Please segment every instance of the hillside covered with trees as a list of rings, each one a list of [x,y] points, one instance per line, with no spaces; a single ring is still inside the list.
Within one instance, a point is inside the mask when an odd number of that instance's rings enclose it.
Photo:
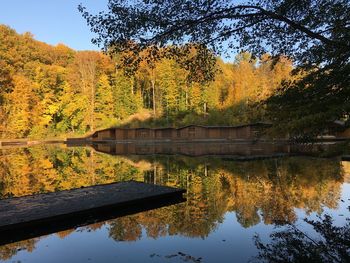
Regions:
[[[232,125],[266,120],[263,107],[258,102],[271,96],[281,83],[291,79],[292,61],[285,57],[272,60],[268,53],[255,60],[249,53],[239,53],[232,63],[225,62],[217,57],[215,81],[195,82],[190,80],[188,71],[182,67],[175,60],[163,58],[152,67],[147,63],[141,64],[134,75],[127,77],[122,69],[117,69],[116,65],[120,59],[116,54],[113,58],[97,51],[76,51],[62,44],[53,46],[38,41],[29,33],[19,34],[9,27],[1,24],[0,29],[0,133],[2,138],[22,138],[27,137],[40,138],[58,136],[86,134],[98,129],[119,125],[140,126],[177,126],[189,124]]]
[[[106,9],[97,12],[82,4],[78,8],[90,28],[96,35],[91,41],[112,54],[124,53],[126,57],[120,64],[138,68],[142,62],[158,61],[165,56],[175,59],[189,69],[192,77],[196,78],[213,79],[215,62],[214,55],[224,55],[230,52],[239,53],[248,51],[255,57],[261,57],[268,53],[277,59],[282,55],[291,59],[295,68],[293,81],[285,81],[276,92],[261,103],[268,114],[278,135],[288,132],[293,138],[306,138],[318,135],[329,127],[329,123],[340,120],[349,126],[350,106],[350,94],[349,90],[350,74],[350,2],[346,0],[309,0],[305,1],[287,0],[265,0],[233,1],[217,0],[213,1],[143,0],[126,1],[122,0],[109,0]],[[194,56],[188,56],[188,51],[194,48],[198,51]]]

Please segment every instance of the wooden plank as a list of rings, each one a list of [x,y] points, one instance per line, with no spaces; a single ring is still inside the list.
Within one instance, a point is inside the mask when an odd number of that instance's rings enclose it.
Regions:
[[[185,190],[150,184],[132,181],[108,184],[44,194],[6,199],[0,200],[0,245],[17,241],[41,235],[47,234],[113,218],[160,207],[166,205],[177,203],[184,200],[182,196]]]

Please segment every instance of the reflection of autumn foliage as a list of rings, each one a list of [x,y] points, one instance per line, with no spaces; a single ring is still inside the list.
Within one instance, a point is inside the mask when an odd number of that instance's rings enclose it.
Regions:
[[[163,166],[163,169],[157,168],[147,172],[146,181],[147,177],[151,177],[150,181],[164,184],[175,185],[187,188],[187,199],[185,203],[112,220],[112,226],[111,231],[120,231],[115,226],[126,226],[123,222],[132,219],[146,230],[148,236],[154,238],[162,236],[179,234],[191,237],[205,237],[216,228],[217,224],[221,222],[227,211],[234,211],[240,224],[245,228],[257,224],[262,220],[266,224],[292,222],[296,220],[295,208],[299,208],[308,212],[322,212],[322,207],[336,208],[340,195],[340,186],[343,181],[341,167],[338,162],[331,160],[293,158],[239,163],[219,160],[212,161],[204,160],[183,159],[179,161],[167,158],[163,160],[159,158],[154,166]],[[133,240],[141,238],[138,233]]]
[[[343,181],[343,168],[337,160],[306,158],[288,158],[243,162],[210,158],[164,157],[160,156],[127,158],[98,153],[88,148],[64,148],[55,146],[10,150],[4,150],[0,158],[0,194],[4,197],[16,196],[67,189],[133,179],[146,182],[178,187],[187,188],[187,200],[183,203],[111,220],[106,223],[98,223],[82,228],[92,232],[106,224],[111,238],[118,241],[133,241],[141,239],[143,229],[148,237],[155,238],[168,235],[180,235],[205,238],[222,222],[227,212],[235,212],[238,222],[244,227],[250,227],[262,221],[266,224],[292,222],[296,220],[295,208],[302,209],[308,213],[313,212],[321,213],[323,207],[336,208],[340,195],[340,187]],[[0,257],[9,258],[26,243],[19,242],[0,248]],[[38,239],[32,239],[25,248],[30,251]],[[72,230],[56,233],[61,239],[70,234]],[[133,164],[142,162],[145,169]]]
[[[89,186],[133,179],[138,181],[143,179],[142,173],[132,166],[128,161],[123,158],[113,158],[112,156],[95,153],[92,149],[78,148],[66,148],[54,146],[49,146],[45,147],[38,147],[4,150],[0,156],[0,192],[0,197],[23,196],[38,193],[51,192],[59,190],[64,190]]]
[[[63,239],[67,236],[68,236],[76,230],[72,229],[68,229],[70,230],[61,231],[56,233],[56,235],[60,237],[62,239]]]
[[[7,260],[11,258],[15,255],[16,255],[18,251],[25,250],[29,251],[27,252],[31,252],[35,249],[35,245],[38,240],[37,238],[33,239],[18,242],[9,244],[0,247],[0,260]]]
[[[134,217],[125,217],[124,220],[118,220],[111,222],[110,227],[110,237],[117,241],[134,241],[140,238],[142,233],[142,229],[141,226],[137,220],[136,221]]]

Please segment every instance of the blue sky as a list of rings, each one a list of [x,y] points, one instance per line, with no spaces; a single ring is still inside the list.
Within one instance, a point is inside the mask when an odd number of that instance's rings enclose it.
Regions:
[[[74,49],[81,50],[93,49],[96,50],[99,48],[91,43],[91,39],[94,35],[90,31],[85,21],[81,16],[77,9],[78,4],[82,3],[87,9],[93,13],[97,13],[107,8],[107,0],[0,0],[0,24],[5,24],[16,30],[19,33],[30,32],[34,35],[35,39],[51,44],[63,43]]]
[[[77,10],[77,6],[81,3],[86,7],[88,11],[94,14],[107,9],[108,0],[0,0],[0,24],[4,24],[9,26],[14,29],[19,33],[30,32],[33,34],[35,39],[54,45],[62,43],[76,50],[100,50],[100,48],[90,42],[94,35],[89,29],[85,21]],[[229,57],[223,56],[224,61],[229,61],[233,59],[235,53],[231,51]]]

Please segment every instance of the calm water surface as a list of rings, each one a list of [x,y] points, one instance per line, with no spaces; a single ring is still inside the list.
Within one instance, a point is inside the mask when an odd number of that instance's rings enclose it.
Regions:
[[[6,149],[0,151],[0,197],[5,198],[77,188],[84,186],[131,180],[183,188],[187,188],[186,201],[182,203],[69,230],[1,246],[0,251],[0,261],[5,262],[164,262],[241,262],[254,261],[258,251],[254,242],[254,236],[258,234],[262,241],[268,243],[270,239],[269,235],[276,230],[276,222],[283,230],[285,222],[294,223],[303,231],[314,234],[310,225],[304,222],[303,218],[315,219],[319,215],[326,213],[333,217],[337,225],[344,225],[349,214],[347,208],[350,203],[350,164],[336,159],[325,159],[306,157],[288,157],[273,159],[242,162],[228,158],[210,157],[197,158],[180,156],[145,155],[117,156],[101,153],[90,147],[80,147],[68,148],[63,145],[48,145],[28,148]]]

